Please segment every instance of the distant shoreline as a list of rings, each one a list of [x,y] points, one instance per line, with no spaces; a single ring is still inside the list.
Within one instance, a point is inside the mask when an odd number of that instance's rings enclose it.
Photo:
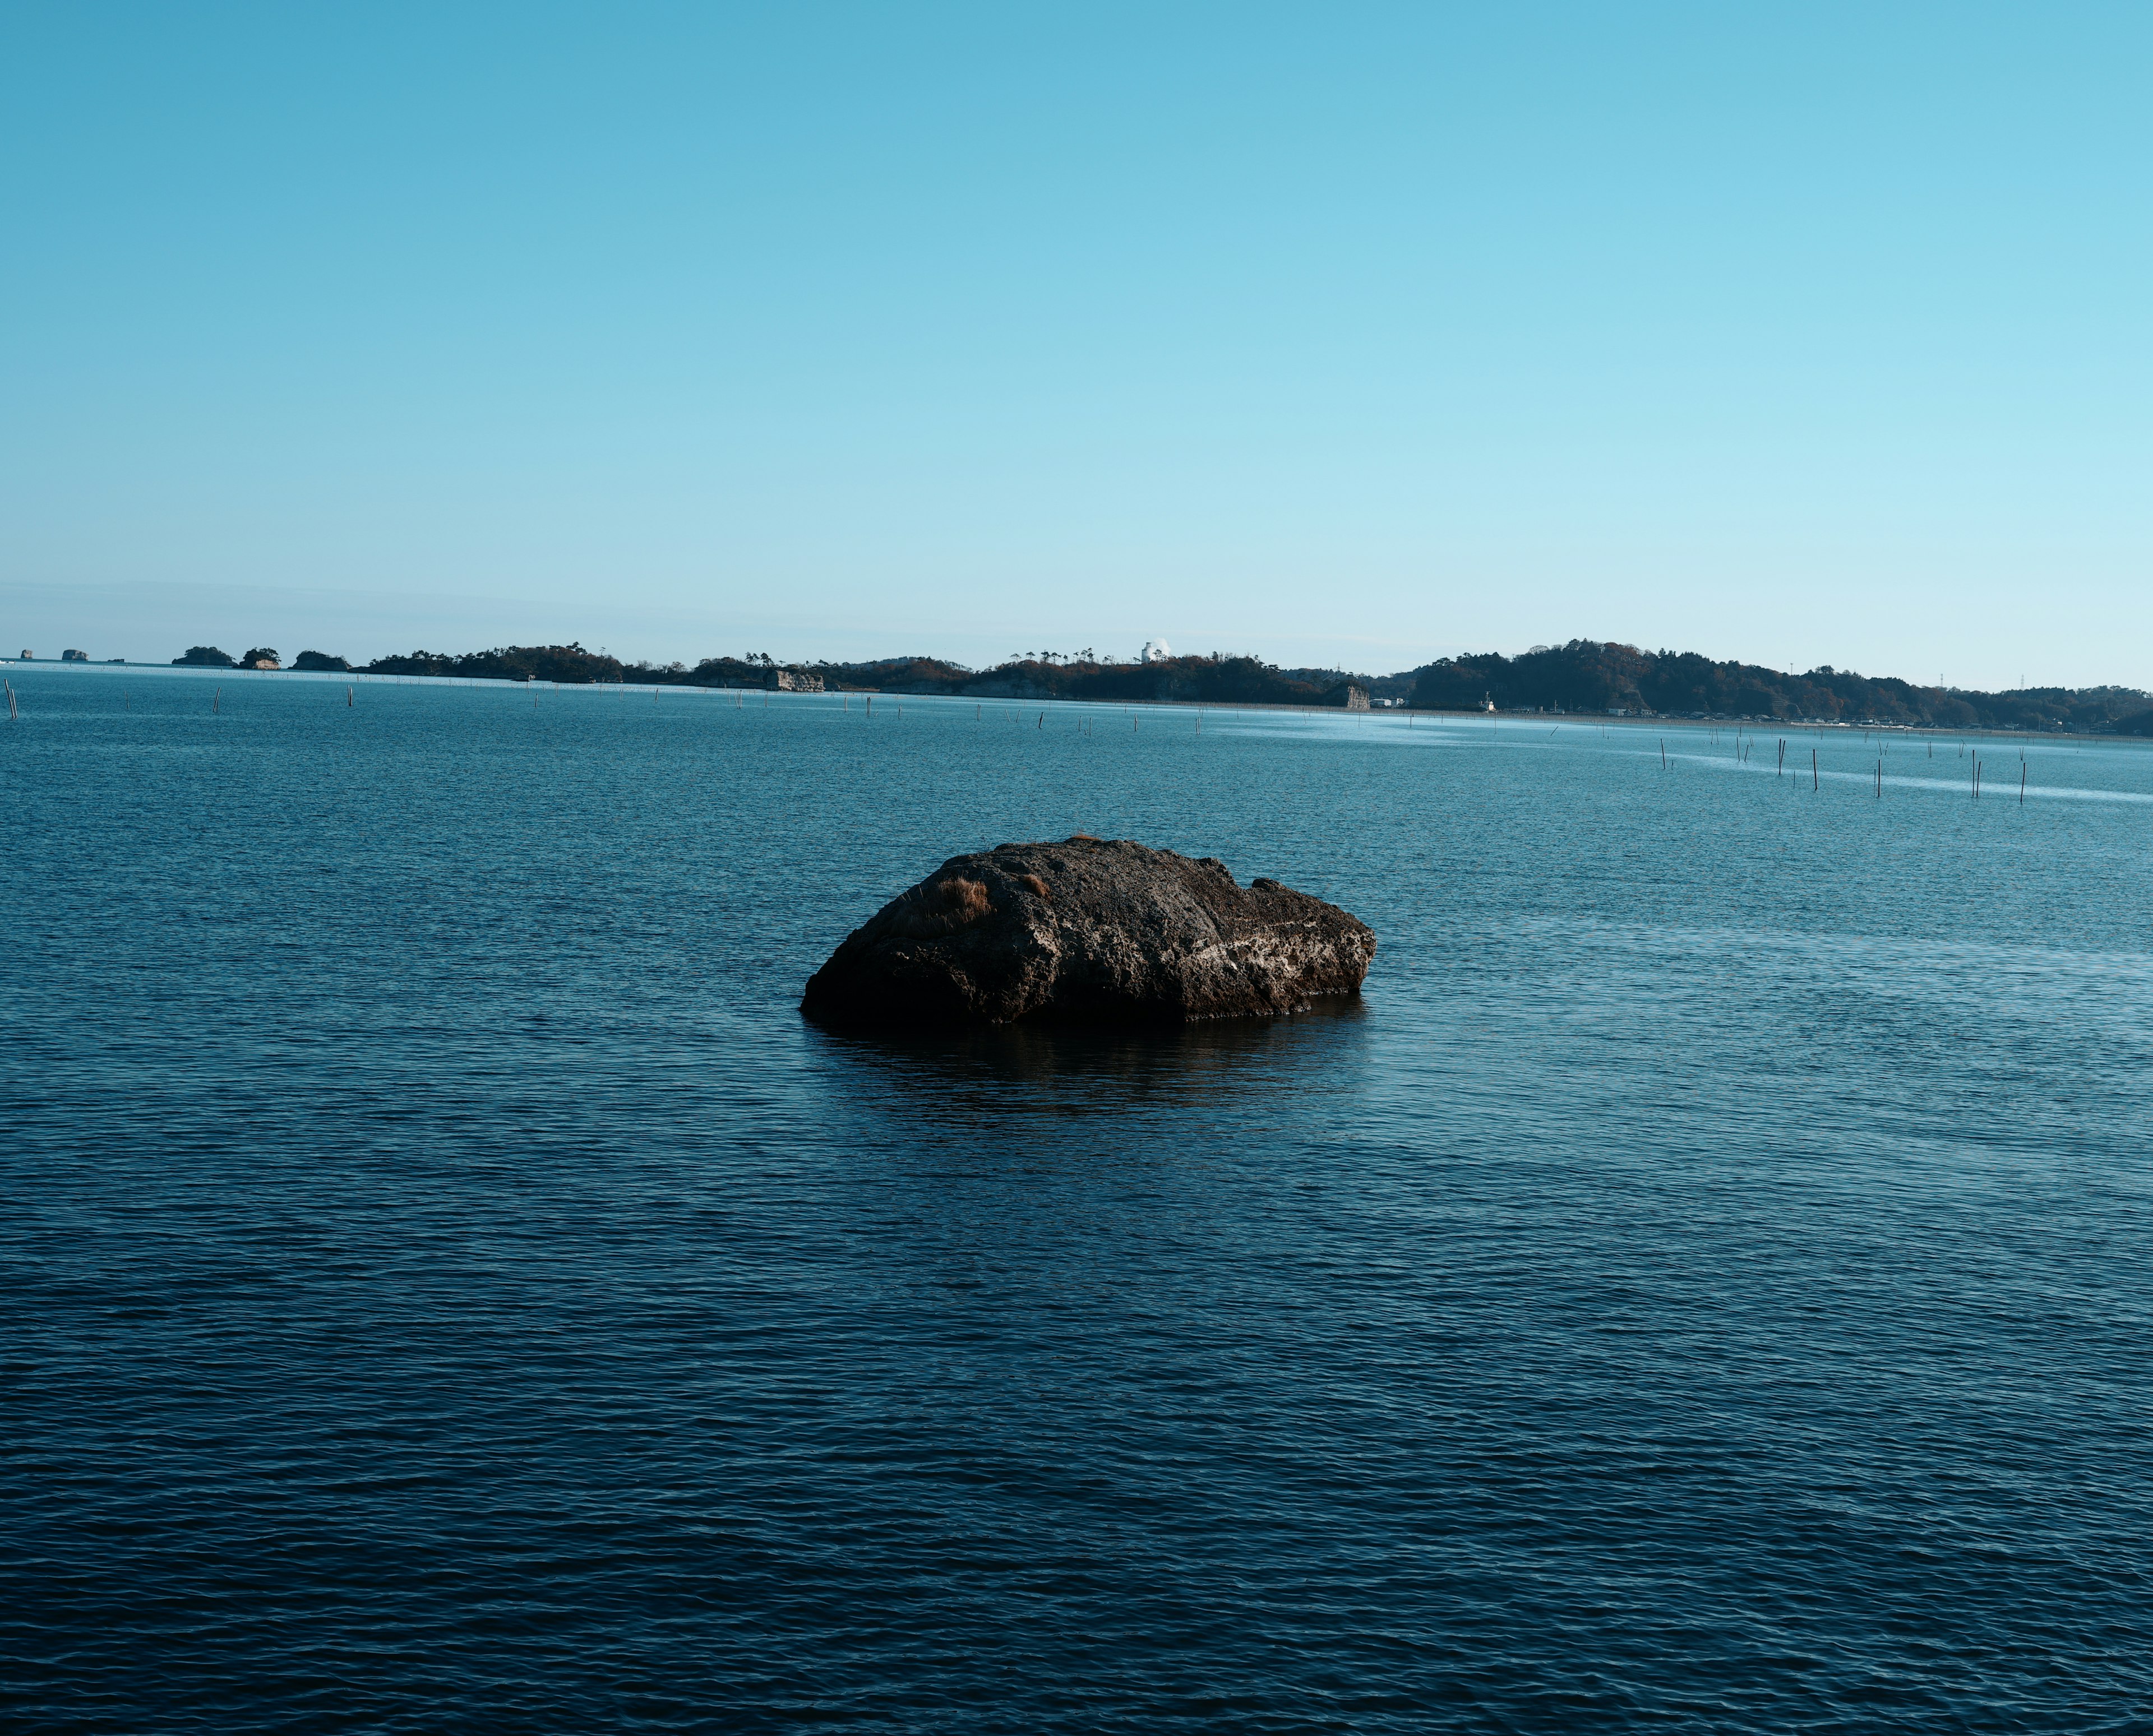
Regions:
[[[1094,708],[1272,713],[1351,717],[1359,720],[1416,719],[1515,727],[1707,730],[1733,728],[1761,738],[1775,731],[1794,733],[1855,733],[1959,739],[1978,737],[2126,742],[2144,738],[2132,732],[2040,728],[1986,724],[1957,725],[1902,721],[1778,718],[1729,713],[1712,715],[1542,711],[1526,708],[1483,710],[1399,703],[1351,711],[1320,703],[1254,700],[939,693],[855,686],[797,690],[752,683],[518,679],[495,676],[419,674],[367,670],[259,669],[112,659],[86,661],[18,657],[0,658],[0,665],[71,673],[337,683],[459,686],[469,688],[540,689],[553,692],[756,693],[791,702],[861,698],[1000,706],[1019,710],[1033,706],[1082,706]]]
[[[624,662],[577,643],[507,647],[454,654],[421,650],[375,658],[359,670],[344,658],[309,648],[289,661],[298,673],[603,685],[853,692],[1041,703],[1051,701],[1412,711],[1415,713],[1654,719],[1661,722],[1914,729],[2017,735],[2153,735],[2153,693],[2115,684],[2084,688],[2023,688],[1997,693],[1916,683],[1820,665],[1803,673],[1615,642],[1577,639],[1509,656],[1493,652],[1442,657],[1413,669],[1379,676],[1335,668],[1281,667],[1248,653],[1175,654],[1155,642],[1133,660],[1083,651],[1020,652],[985,670],[924,655],[846,662],[781,662],[764,652],[662,664]],[[256,646],[237,657],[213,645],[194,645],[171,667],[288,672],[279,652]]]

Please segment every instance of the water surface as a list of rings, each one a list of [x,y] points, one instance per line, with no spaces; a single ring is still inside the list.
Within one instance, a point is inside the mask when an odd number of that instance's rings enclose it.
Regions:
[[[2153,754],[2140,744],[2033,744],[1988,739],[1980,801],[1957,739],[1874,744],[1850,731],[1759,739],[1618,724],[1481,723],[935,702],[388,683],[18,669],[22,718],[3,724],[7,1455],[0,1708],[22,1730],[2126,1730],[2153,1723],[2147,1373],[2153,1175]],[[1326,1015],[1155,1039],[1030,1032],[891,1042],[825,1035],[797,1018],[799,985],[851,925],[949,854],[1079,830],[1163,844],[1337,899],[1382,937],[1365,998]]]

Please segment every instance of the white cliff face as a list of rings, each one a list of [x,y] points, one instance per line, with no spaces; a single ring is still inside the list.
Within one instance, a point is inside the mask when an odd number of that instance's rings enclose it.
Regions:
[[[1140,654],[1140,661],[1147,663],[1168,660],[1172,657],[1170,648],[1163,640],[1152,640],[1146,642]]]

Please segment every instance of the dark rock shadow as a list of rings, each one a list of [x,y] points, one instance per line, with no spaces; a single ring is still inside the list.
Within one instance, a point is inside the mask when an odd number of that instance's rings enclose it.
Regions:
[[[898,1033],[834,1030],[803,1021],[812,1049],[827,1066],[827,1082],[862,1094],[901,1115],[909,1109],[938,1122],[954,1115],[996,1118],[1044,1113],[1082,1115],[1139,1109],[1165,1109],[1270,1094],[1336,1088],[1356,1071],[1368,1011],[1362,997],[1324,1000],[1290,1018],[1211,1021],[1172,1026],[1029,1023]]]

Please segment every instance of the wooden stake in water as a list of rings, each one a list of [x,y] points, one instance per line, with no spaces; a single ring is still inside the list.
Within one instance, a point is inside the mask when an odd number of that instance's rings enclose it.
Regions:
[[[1881,753],[1876,762],[1876,789],[1875,792],[1876,799],[1881,799]]]
[[[1814,747],[1812,751],[1813,791],[1820,789],[1818,768],[1818,752]]]
[[[213,696],[212,708],[214,713],[221,711],[221,685],[216,688]]]
[[[1659,744],[1662,763],[1662,769],[1664,772],[1667,768],[1667,763],[1663,739]]]
[[[2020,802],[2019,805],[2023,806],[2025,799],[2027,779],[2027,765],[2022,756],[2022,774]]]

